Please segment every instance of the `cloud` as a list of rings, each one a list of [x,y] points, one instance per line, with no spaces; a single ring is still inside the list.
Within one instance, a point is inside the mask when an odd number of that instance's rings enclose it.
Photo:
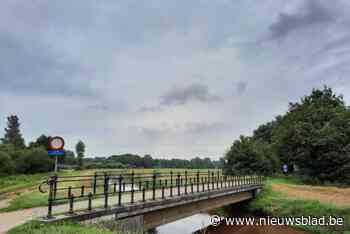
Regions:
[[[209,90],[208,86],[201,84],[192,84],[190,85],[185,87],[179,88],[174,88],[170,90],[165,94],[161,97],[161,102],[160,104],[165,106],[178,105],[183,105],[188,103],[192,101],[196,101],[204,103],[214,102],[220,100],[220,98],[210,93]]]
[[[270,27],[271,35],[272,38],[281,38],[285,37],[290,33],[297,30],[313,25],[327,22],[332,21],[333,17],[330,11],[319,2],[321,1],[311,0],[307,0],[301,9],[297,12],[288,14],[289,13],[280,13],[277,22],[273,23]]]
[[[246,91],[247,87],[247,83],[242,81],[238,82],[236,86],[236,90],[238,95],[241,95]]]
[[[21,40],[9,35],[0,32],[0,61],[0,79],[1,83],[0,90],[23,93],[45,94],[75,96],[92,96],[92,91],[87,80],[82,81],[82,68],[77,64],[68,61],[62,60],[58,54],[54,54],[50,49],[42,45],[32,41]]]

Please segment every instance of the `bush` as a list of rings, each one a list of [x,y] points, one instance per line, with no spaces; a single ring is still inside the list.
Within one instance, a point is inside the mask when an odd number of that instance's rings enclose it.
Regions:
[[[6,175],[14,173],[15,169],[15,166],[13,161],[8,153],[0,151],[0,175]]]
[[[54,165],[54,160],[50,159],[45,149],[39,148],[35,148],[33,149],[29,149],[18,151],[16,155],[16,172],[19,173],[26,173],[24,174],[34,173],[47,172],[53,169]]]

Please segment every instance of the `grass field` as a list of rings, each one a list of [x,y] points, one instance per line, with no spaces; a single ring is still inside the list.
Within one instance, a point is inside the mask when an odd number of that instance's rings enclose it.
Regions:
[[[296,217],[305,216],[320,217],[324,216],[327,217],[331,216],[336,217],[343,217],[344,219],[345,225],[341,227],[337,226],[299,226],[298,228],[314,233],[327,234],[339,234],[343,233],[350,234],[350,208],[344,208],[329,204],[323,203],[319,201],[310,199],[295,199],[294,197],[290,197],[282,191],[274,191],[271,187],[275,184],[291,184],[296,185],[301,183],[296,179],[277,178],[275,179],[268,179],[263,192],[258,197],[249,204],[249,207],[253,212],[276,217]]]

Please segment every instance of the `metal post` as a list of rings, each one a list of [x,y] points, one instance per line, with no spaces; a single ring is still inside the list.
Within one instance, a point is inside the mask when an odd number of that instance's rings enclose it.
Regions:
[[[74,195],[71,195],[69,199],[69,214],[73,214],[74,212],[74,204],[73,206],[74,202]]]
[[[57,189],[57,180],[58,176],[56,175],[55,175],[52,177],[54,181],[54,186],[53,199],[56,199]]]
[[[98,176],[96,172],[95,171],[94,177],[93,190],[93,194],[96,194],[97,178],[97,176]]]
[[[153,175],[153,179],[152,194],[152,199],[155,200],[155,197],[156,193],[155,195],[156,185],[156,174],[154,171]]]
[[[48,211],[47,218],[50,219],[52,218],[52,214],[53,200],[53,195],[54,185],[54,181],[51,177],[48,182],[50,188],[49,189],[48,206]]]
[[[122,192],[122,179],[123,179],[122,175],[119,175],[118,182],[119,187],[118,192],[118,206],[121,206]]]
[[[72,193],[71,194],[72,187],[70,185],[68,188],[68,198],[70,198]]]
[[[215,186],[215,181],[214,172],[212,172],[212,190],[214,190]]]
[[[145,202],[145,191],[146,191],[144,187],[142,190],[142,201]]]
[[[178,196],[180,196],[180,181],[181,177],[180,179],[181,176],[179,172],[177,176],[178,177],[177,182],[178,180],[177,184]]]
[[[205,190],[205,186],[204,181],[202,176],[201,180],[202,184],[202,192],[206,191]]]
[[[81,188],[81,197],[84,197],[84,191],[85,189],[84,184]]]
[[[187,169],[185,172],[185,194],[187,195],[188,194],[187,191]]]
[[[109,184],[109,175],[108,177],[105,173],[104,180],[104,198],[105,196],[104,206],[105,210],[108,206],[108,200]]]
[[[162,199],[164,199],[164,186],[162,186]]]
[[[173,195],[173,173],[174,172],[170,171],[170,197],[174,196]]]
[[[134,171],[132,171],[131,176],[131,203],[134,203]]]
[[[193,183],[191,181],[191,191],[192,195],[194,192],[193,187]]]
[[[197,185],[197,192],[199,192],[199,170],[198,170],[196,175]]]
[[[219,186],[219,182],[220,174],[218,169],[217,174],[217,179],[216,177],[217,181],[217,185],[216,185],[218,190]]]
[[[88,210],[91,211],[92,209],[92,193],[90,192],[88,196]]]
[[[54,172],[57,173],[58,171],[58,157],[56,154],[55,159],[55,163]]]

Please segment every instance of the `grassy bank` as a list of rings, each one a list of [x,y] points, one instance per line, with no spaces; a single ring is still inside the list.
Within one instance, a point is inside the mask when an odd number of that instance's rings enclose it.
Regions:
[[[75,234],[79,233],[88,234],[141,234],[142,231],[133,232],[125,231],[117,231],[116,226],[114,225],[110,225],[103,223],[91,225],[84,224],[71,222],[51,224],[44,224],[37,221],[33,221],[17,227],[9,231],[8,234],[49,234],[53,233],[58,234]]]
[[[249,208],[252,212],[278,217],[298,217],[302,216],[323,217],[323,216],[327,217],[331,216],[336,217],[344,217],[345,226],[298,226],[298,228],[314,233],[325,234],[339,234],[341,233],[350,234],[350,208],[340,208],[333,205],[325,204],[318,201],[294,199],[283,194],[283,191],[279,192],[272,190],[272,183],[277,183],[297,184],[298,181],[286,179],[268,179],[263,192],[254,200],[249,204]]]
[[[104,228],[98,227],[85,226],[80,224],[74,223],[49,224],[42,224],[38,222],[32,222],[25,224],[16,228],[15,228],[8,232],[8,234],[47,234],[51,233],[60,234],[74,234],[78,233],[91,234],[116,234],[116,233]]]

